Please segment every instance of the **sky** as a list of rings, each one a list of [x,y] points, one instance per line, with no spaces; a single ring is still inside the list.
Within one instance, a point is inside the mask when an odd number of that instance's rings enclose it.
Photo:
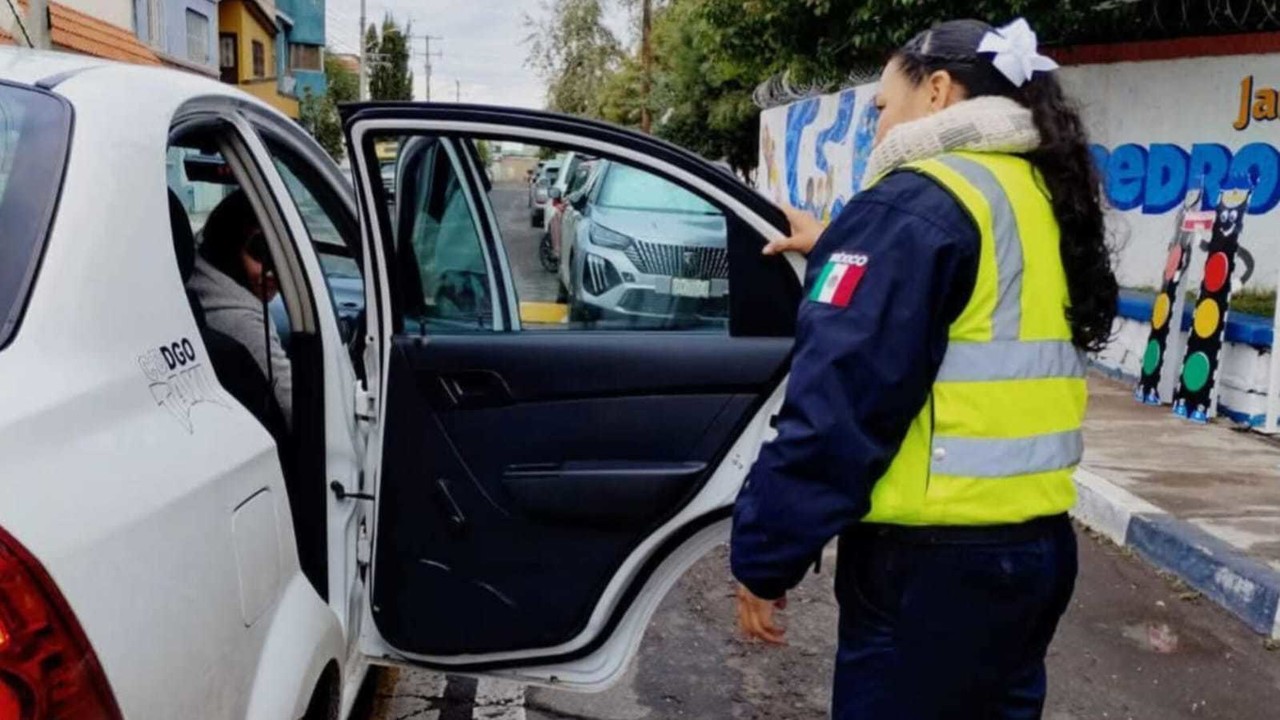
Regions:
[[[429,34],[443,39],[431,39],[432,65],[431,98],[436,101],[453,101],[458,94],[464,102],[538,108],[544,107],[545,89],[543,81],[525,63],[529,51],[525,39],[532,31],[523,23],[526,15],[540,16],[540,0],[367,0],[366,16],[369,22],[379,22],[388,11],[400,22],[411,21],[413,35]],[[340,52],[358,53],[360,0],[326,0],[327,35],[329,46]],[[425,99],[424,67],[426,41],[415,38],[410,63],[414,76],[414,99]],[[630,37],[628,15],[617,0],[607,1],[610,8],[607,23],[624,41]]]

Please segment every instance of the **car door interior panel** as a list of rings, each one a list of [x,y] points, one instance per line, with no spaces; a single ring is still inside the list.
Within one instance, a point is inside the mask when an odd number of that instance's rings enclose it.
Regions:
[[[498,333],[397,339],[391,360],[384,467],[379,506],[374,618],[383,637],[397,649],[427,655],[507,651],[557,645],[579,633],[612,575],[634,547],[693,497],[785,364],[791,345],[786,338],[735,338],[719,335],[619,334],[602,343],[598,333]],[[458,403],[459,395],[483,400]]]
[[[624,585],[613,582],[634,552],[702,494],[723,492],[717,469],[775,391],[787,372],[801,287],[787,258],[761,255],[763,226],[785,228],[783,214],[738,179],[663,141],[582,119],[520,110],[374,103],[344,107],[345,129],[357,171],[371,259],[382,266],[367,287],[378,356],[380,419],[370,609],[378,640],[374,651],[465,668],[566,660],[607,641],[653,571],[700,528],[725,516],[724,506],[686,519],[658,542]],[[580,153],[595,163],[583,176],[556,272],[529,253],[538,251],[535,173]],[[613,612],[593,638],[582,636],[600,603],[610,601]],[[525,319],[523,305],[561,308],[562,321]],[[480,145],[511,160],[481,160]],[[518,660],[492,655],[523,651]]]

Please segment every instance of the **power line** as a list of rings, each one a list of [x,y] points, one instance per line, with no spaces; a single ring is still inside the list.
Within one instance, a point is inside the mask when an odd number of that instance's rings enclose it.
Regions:
[[[432,57],[443,57],[443,51],[431,52],[431,40],[443,40],[443,37],[426,34],[423,35],[412,35],[410,39],[421,39],[425,41],[424,63],[425,77],[425,101],[430,102],[431,98]]]
[[[7,0],[10,9],[29,47],[34,47],[34,45],[24,23],[21,15],[15,6],[13,0]]]

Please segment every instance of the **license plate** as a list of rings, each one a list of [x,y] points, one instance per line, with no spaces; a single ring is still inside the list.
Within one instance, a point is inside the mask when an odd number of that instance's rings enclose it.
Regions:
[[[672,278],[671,285],[671,295],[682,297],[707,298],[710,296],[710,280],[704,280],[681,278]]]

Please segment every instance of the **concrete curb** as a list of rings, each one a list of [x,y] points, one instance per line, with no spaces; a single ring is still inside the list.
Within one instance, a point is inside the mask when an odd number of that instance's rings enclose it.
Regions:
[[[1242,620],[1252,629],[1271,638],[1280,638],[1280,572],[1248,555],[1240,549],[1188,522],[1175,517],[1093,472],[1080,467],[1075,476],[1079,499],[1071,515],[1119,545],[1131,548],[1153,564],[1176,575],[1189,585]]]

